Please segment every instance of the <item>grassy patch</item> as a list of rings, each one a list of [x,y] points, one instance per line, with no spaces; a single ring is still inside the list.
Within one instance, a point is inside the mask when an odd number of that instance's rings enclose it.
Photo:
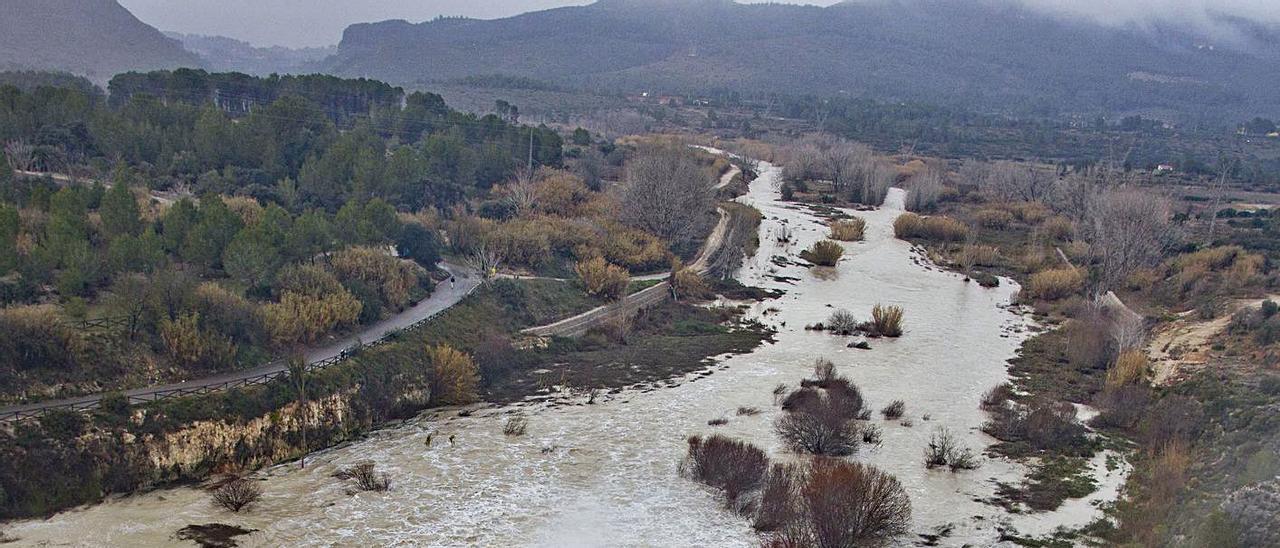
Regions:
[[[1094,492],[1098,487],[1096,481],[1092,476],[1088,459],[1075,457],[1049,456],[1032,465],[1032,470],[1021,485],[999,483],[997,489],[997,502],[1013,513],[1020,511],[1023,505],[1034,511],[1051,511],[1056,509],[1067,499],[1084,497]]]

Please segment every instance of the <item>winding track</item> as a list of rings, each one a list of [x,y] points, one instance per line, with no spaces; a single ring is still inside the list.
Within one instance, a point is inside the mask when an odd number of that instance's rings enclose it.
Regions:
[[[358,332],[305,351],[304,356],[311,369],[329,365],[342,356],[346,350],[358,344],[368,344],[382,340],[393,333],[430,319],[460,301],[474,290],[482,282],[479,277],[458,266],[442,264],[442,268],[455,276],[456,283],[445,281],[439,283],[429,298],[398,314],[367,327]],[[276,377],[288,370],[287,360],[277,360],[254,368],[227,372],[182,382],[150,386],[124,391],[124,395],[133,403],[152,401],[176,394],[194,394],[210,392],[232,387],[259,383]],[[0,422],[30,417],[51,409],[89,409],[96,407],[105,393],[88,395],[12,406],[0,408]]]

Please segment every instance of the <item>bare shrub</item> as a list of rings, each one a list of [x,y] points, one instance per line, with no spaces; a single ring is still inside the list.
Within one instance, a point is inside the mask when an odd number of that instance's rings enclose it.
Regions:
[[[979,245],[970,244],[965,246],[961,252],[961,259],[963,263],[968,265],[988,267],[997,265],[999,260],[999,249],[993,246]]]
[[[949,429],[944,426],[938,426],[932,434],[924,452],[925,464],[927,468],[946,466],[952,471],[977,469],[978,465],[977,457],[970,448],[961,446]]]
[[[866,445],[877,446],[877,447],[881,445],[883,437],[883,433],[880,427],[871,424],[867,424],[860,427],[861,438],[861,442]]]
[[[864,413],[863,402],[860,391],[847,380],[839,377],[834,377],[820,383],[821,389],[809,385],[789,394],[783,402],[784,414],[775,421],[775,430],[786,445],[794,451],[820,455],[849,455],[857,450],[861,432],[854,422]]]
[[[1006,401],[1010,400],[1014,395],[1011,383],[1004,383],[991,389],[984,393],[980,401],[980,409],[989,411],[995,409],[1003,408]]]
[[[363,491],[385,492],[391,489],[391,480],[387,474],[377,472],[375,462],[361,462],[353,466],[341,469],[334,473],[333,477],[343,480],[353,480],[358,488]]]
[[[788,387],[784,384],[780,383],[775,386],[771,393],[773,396],[774,404],[777,405],[779,401],[787,392]]]
[[[757,415],[761,413],[760,409],[756,407],[741,406],[737,408],[736,413],[739,416],[753,416]]]
[[[717,417],[719,418],[711,419],[706,423],[710,426],[720,426],[727,425],[729,421],[727,417]]]
[[[815,264],[821,266],[835,266],[843,255],[844,249],[839,243],[831,240],[823,240],[813,244],[810,248],[801,253],[802,258]]]
[[[1034,274],[1029,279],[1026,290],[1027,295],[1035,299],[1050,301],[1058,300],[1078,293],[1083,289],[1084,275],[1078,270],[1071,268],[1048,269]]]
[[[883,306],[878,304],[873,307],[871,324],[872,330],[875,334],[886,337],[900,337],[903,333],[903,320],[904,316],[903,309],[897,306]]]
[[[859,241],[864,239],[866,221],[860,218],[852,218],[843,220],[835,220],[830,223],[830,238],[834,240],[843,241]]]
[[[1146,413],[1148,407],[1151,403],[1151,389],[1143,385],[1127,385],[1106,388],[1094,401],[1094,405],[1099,409],[1099,414],[1090,422],[1095,426],[1128,429],[1135,428]]]
[[[907,182],[908,192],[905,203],[906,209],[910,211],[926,211],[931,210],[935,207],[943,192],[943,182],[946,175],[944,167],[931,165],[910,178]]]
[[[809,471],[807,465],[792,463],[772,463],[761,489],[760,504],[752,526],[759,531],[776,531],[801,518],[805,512],[798,495],[806,482]]]
[[[859,330],[860,323],[849,310],[842,309],[838,309],[829,316],[825,325],[826,330],[839,335],[850,335],[855,333]]]
[[[1083,456],[1092,453],[1093,445],[1087,435],[1087,429],[1076,420],[1076,408],[1067,402],[1057,403],[1045,400],[1037,400],[1024,407],[1002,407],[991,411],[991,417],[982,427],[983,431],[1002,441],[1019,444],[1029,450],[1053,450],[1064,455]]]
[[[526,433],[528,425],[528,420],[523,417],[511,417],[504,423],[503,432],[505,436],[522,436]]]
[[[881,410],[882,416],[887,420],[896,420],[901,418],[905,412],[905,402],[901,400],[895,400]]]
[[[1149,410],[1140,425],[1144,439],[1151,446],[1158,447],[1174,442],[1188,443],[1194,440],[1204,426],[1204,411],[1201,403],[1190,397],[1179,395],[1171,395],[1159,399]]]
[[[820,383],[826,383],[835,378],[835,364],[831,361],[825,358],[816,358],[814,366],[814,378]]]
[[[816,546],[863,546],[880,544],[905,533],[910,523],[911,510],[910,501],[905,491],[896,478],[876,468],[859,463],[830,459],[818,459],[813,465],[801,494],[807,513],[804,525],[811,534]]]
[[[257,501],[262,495],[261,489],[257,484],[246,479],[237,477],[228,481],[214,491],[212,497],[214,502],[226,509],[236,513]]]
[[[743,514],[749,514],[752,509],[746,507],[743,496],[761,487],[769,465],[768,458],[762,450],[750,444],[718,435],[714,435],[704,439],[695,435],[688,439],[688,451],[681,465],[682,472],[692,479],[723,491],[729,507]]]
[[[603,297],[612,300],[617,300],[623,297],[630,281],[630,277],[626,269],[610,264],[603,257],[597,257],[584,261],[578,262],[575,266],[575,271],[588,295]]]
[[[699,273],[689,268],[678,269],[671,278],[671,283],[674,293],[683,299],[703,299],[713,297],[714,293],[710,287]]]
[[[893,225],[896,237],[900,239],[908,239],[914,237],[918,237],[923,233],[924,218],[914,213],[907,212],[898,216],[895,220]]]
[[[1104,287],[1113,288],[1137,270],[1155,264],[1176,240],[1177,236],[1170,220],[1171,203],[1166,199],[1145,190],[1129,189],[1116,189],[1094,196],[1087,208],[1081,228],[1090,244],[1092,253],[1097,260]]]

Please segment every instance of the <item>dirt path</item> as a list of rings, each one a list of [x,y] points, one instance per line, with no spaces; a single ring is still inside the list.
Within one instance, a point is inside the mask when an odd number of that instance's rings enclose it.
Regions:
[[[1154,385],[1171,385],[1205,365],[1211,357],[1213,341],[1228,328],[1233,314],[1242,309],[1259,306],[1265,299],[1234,300],[1226,312],[1211,320],[1195,320],[1191,318],[1195,311],[1183,312],[1178,319],[1168,324],[1154,334],[1146,349],[1152,363]]]
[[[89,178],[76,178],[66,174],[50,172],[39,172],[15,170],[17,174],[29,177],[36,177],[40,178],[47,177],[61,185],[80,184],[86,184],[91,185],[100,182],[106,188],[111,188],[113,183],[106,181],[100,181]],[[168,193],[156,191],[148,191],[148,196],[160,203],[166,205],[171,205],[179,199],[186,197],[189,198],[195,198],[192,194]]]

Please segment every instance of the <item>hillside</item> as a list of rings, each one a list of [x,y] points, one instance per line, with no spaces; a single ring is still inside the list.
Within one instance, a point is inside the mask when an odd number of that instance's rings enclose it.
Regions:
[[[300,73],[309,72],[314,63],[336,53],[336,47],[314,48],[259,47],[243,41],[220,36],[174,33],[170,32],[165,35],[181,42],[182,46],[201,57],[206,67],[214,71],[236,71],[259,75],[268,75],[274,73]]]
[[[6,0],[0,10],[0,68],[61,70],[83,75],[98,83],[104,83],[117,72],[201,65],[198,57],[182,48],[181,44],[142,22],[114,0]]]
[[[340,75],[373,77],[400,83],[431,82],[485,74],[504,74],[609,91],[699,91],[717,88],[771,92],[837,94],[892,99],[914,99],[999,109],[1036,110],[1050,106],[1064,110],[1118,112],[1159,110],[1186,113],[1274,113],[1280,94],[1280,74],[1274,29],[1246,28],[1259,47],[1230,47],[1185,29],[1107,27],[1081,21],[1054,18],[1009,5],[913,0],[839,4],[828,8],[766,4],[742,5],[726,0],[603,0],[588,6],[553,9],[497,20],[445,19],[415,24],[398,20],[349,26],[336,54],[324,63],[326,69]]]

